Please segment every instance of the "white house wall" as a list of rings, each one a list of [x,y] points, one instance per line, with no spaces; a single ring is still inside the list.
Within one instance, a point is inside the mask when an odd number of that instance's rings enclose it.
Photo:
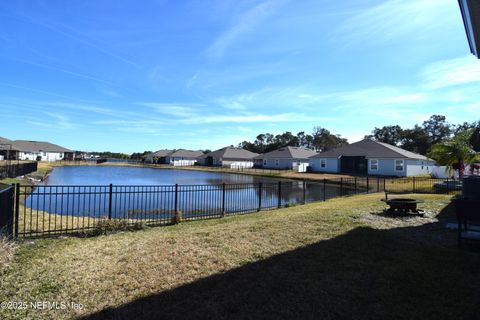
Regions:
[[[432,174],[434,166],[434,162],[430,161],[422,160],[407,160],[407,176],[412,176],[425,175]]]
[[[262,166],[263,168],[274,169],[295,169],[300,165],[303,163],[309,163],[309,160],[303,159],[265,159],[267,163],[263,162],[262,161]],[[277,164],[276,160],[278,160],[278,166]]]
[[[64,153],[48,152],[19,152],[19,159],[21,160],[25,160],[36,161],[38,156],[42,157],[40,161],[47,161],[51,162],[59,160],[63,160],[64,156]]]

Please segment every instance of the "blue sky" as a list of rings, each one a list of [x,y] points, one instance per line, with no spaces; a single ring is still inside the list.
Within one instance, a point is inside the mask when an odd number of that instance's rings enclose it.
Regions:
[[[451,123],[480,120],[480,61],[470,54],[457,0],[362,0],[346,1],[294,0],[76,1],[11,1],[0,2],[0,136],[12,139],[46,140],[74,149],[87,150],[129,152],[166,148],[213,149],[255,138],[260,132],[311,131],[314,126],[321,126],[346,137],[352,142],[361,138],[376,126],[397,124],[407,127],[423,121],[433,114],[444,114]]]

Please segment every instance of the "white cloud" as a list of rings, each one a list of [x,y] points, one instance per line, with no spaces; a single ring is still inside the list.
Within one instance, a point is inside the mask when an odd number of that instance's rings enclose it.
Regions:
[[[431,64],[425,67],[421,75],[423,79],[424,84],[427,89],[437,89],[451,86],[462,85],[472,83],[480,82],[480,65],[474,56],[467,56],[465,57],[439,61]]]
[[[199,109],[206,105],[199,103],[166,103],[146,102],[143,103],[138,103],[141,105],[146,106],[151,108],[157,112],[163,114],[181,118],[197,116]]]
[[[222,58],[226,50],[240,37],[254,30],[261,22],[274,13],[277,8],[285,2],[285,0],[269,0],[260,3],[242,14],[236,19],[235,23],[222,33],[210,46],[206,51],[207,57],[212,60],[217,60]]]
[[[34,119],[36,120],[27,120],[27,123],[37,126],[51,129],[55,130],[56,129],[72,129],[77,128],[77,125],[71,121],[69,117],[63,114],[50,112],[43,112],[50,118],[42,120]]]
[[[417,40],[430,34],[435,31],[444,30],[449,23],[455,19],[461,19],[459,15],[451,14],[459,11],[457,4],[450,0],[388,0],[367,9],[362,9],[350,18],[343,22],[335,33],[335,37],[348,42],[365,42],[382,43],[399,39],[406,40]]]

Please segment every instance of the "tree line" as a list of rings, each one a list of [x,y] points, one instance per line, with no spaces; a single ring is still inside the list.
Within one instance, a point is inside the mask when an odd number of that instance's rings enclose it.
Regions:
[[[319,152],[322,151],[326,151],[348,143],[347,139],[343,138],[338,134],[333,134],[327,129],[320,127],[315,127],[310,135],[304,131],[299,132],[295,135],[289,131],[276,135],[269,133],[264,133],[257,135],[255,142],[244,141],[238,144],[238,147],[257,153],[264,153],[272,151],[281,147],[289,146],[302,147],[314,150]]]
[[[432,146],[451,139],[455,136],[480,126],[480,121],[470,122],[465,122],[461,124],[452,124],[447,121],[445,116],[441,115],[433,115],[421,124],[417,124],[410,128],[403,128],[398,125],[392,125],[379,128],[375,127],[370,134],[364,137],[397,146],[406,150],[421,154],[426,155],[431,151]],[[331,133],[328,129],[321,127],[314,127],[310,135],[304,131],[299,132],[295,135],[288,131],[281,134],[276,134],[266,133],[258,134],[254,142],[244,141],[238,144],[238,147],[257,153],[263,153],[272,151],[281,147],[290,146],[309,148],[318,152],[327,151],[332,149],[349,143],[347,139],[338,134]]]

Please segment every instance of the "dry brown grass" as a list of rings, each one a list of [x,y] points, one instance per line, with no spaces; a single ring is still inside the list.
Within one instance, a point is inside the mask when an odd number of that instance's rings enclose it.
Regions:
[[[169,291],[201,279],[233,270],[247,264],[267,259],[280,254],[347,235],[355,229],[365,227],[380,230],[398,229],[402,244],[411,243],[410,233],[404,234],[400,230],[439,222],[437,216],[448,201],[448,197],[440,195],[416,195],[427,202],[421,207],[429,212],[428,217],[424,220],[403,219],[401,225],[379,214],[385,206],[380,200],[384,194],[371,194],[353,197],[336,199],[318,203],[278,210],[213,220],[192,222],[171,226],[83,239],[74,238],[36,241],[19,246],[17,262],[1,272],[2,280],[0,294],[0,301],[71,301],[84,304],[85,309],[80,311],[72,310],[17,311],[7,310],[0,311],[0,317],[12,319],[68,319],[76,315],[87,314],[109,307],[116,307],[142,297]],[[441,237],[455,239],[454,232],[437,228],[422,238]],[[369,255],[363,263],[360,255],[355,266],[361,270],[372,267]],[[337,261],[327,261],[335,266]],[[344,250],[356,250],[346,246]],[[450,254],[448,250],[441,255]]]
[[[6,237],[0,236],[0,268],[4,267],[9,266],[12,261],[13,261],[15,249],[15,243],[11,240],[7,239]]]

